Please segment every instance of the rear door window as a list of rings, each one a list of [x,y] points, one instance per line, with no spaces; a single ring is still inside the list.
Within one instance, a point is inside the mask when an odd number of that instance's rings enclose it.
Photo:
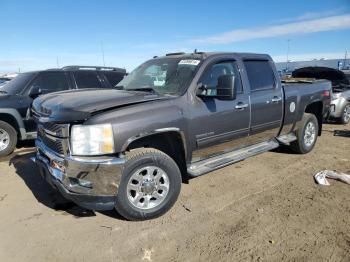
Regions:
[[[120,81],[124,78],[125,74],[118,72],[109,71],[105,71],[101,73],[104,74],[106,78],[112,87],[116,86]]]
[[[103,86],[96,72],[92,71],[76,71],[78,72],[74,72],[75,81],[79,89],[90,88],[102,88]]]
[[[274,73],[268,60],[248,60],[243,62],[244,63],[248,77],[251,91],[255,91],[269,89],[273,89],[275,86],[275,80]]]
[[[67,79],[67,78],[64,72],[42,72],[37,76],[31,84],[31,85],[30,89],[35,88],[33,87],[40,89],[42,94],[44,94],[61,91],[67,90],[69,89],[69,85]]]

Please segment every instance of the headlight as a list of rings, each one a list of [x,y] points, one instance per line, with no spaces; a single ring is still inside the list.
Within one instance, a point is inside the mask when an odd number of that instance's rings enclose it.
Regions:
[[[109,154],[114,152],[114,141],[112,129],[112,124],[102,124],[100,125],[76,125],[72,126],[71,135],[71,149],[73,155],[98,155]]]

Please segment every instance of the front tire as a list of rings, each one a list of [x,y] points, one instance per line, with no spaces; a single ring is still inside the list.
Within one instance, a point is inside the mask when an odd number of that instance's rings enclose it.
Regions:
[[[297,140],[291,143],[291,149],[295,152],[300,154],[304,154],[309,153],[313,149],[315,145],[317,140],[319,127],[318,122],[318,121],[315,115],[308,113],[304,113],[301,123],[300,127],[297,132]]]
[[[8,155],[12,153],[14,150],[16,146],[17,142],[17,133],[15,129],[10,125],[4,121],[0,121],[0,157],[3,157]]]
[[[173,159],[161,151],[153,148],[140,148],[131,151],[126,154],[127,161],[124,169],[118,191],[116,204],[115,208],[122,216],[129,220],[143,220],[152,219],[160,216],[167,212],[175,203],[179,195],[181,188],[181,174],[179,168]]]
[[[344,108],[343,113],[342,111],[342,115],[340,119],[340,123],[343,124],[348,124],[350,121],[350,103],[347,103]]]

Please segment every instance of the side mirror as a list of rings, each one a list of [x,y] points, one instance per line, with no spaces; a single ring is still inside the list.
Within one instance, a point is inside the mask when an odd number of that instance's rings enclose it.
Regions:
[[[222,100],[232,100],[236,99],[235,77],[234,75],[223,75],[218,78],[217,92],[216,97],[216,98]]]
[[[40,87],[38,86],[33,86],[29,92],[29,96],[34,99],[35,98],[42,94],[42,91]]]
[[[207,90],[208,92],[207,86],[201,83],[200,82],[197,86],[197,90],[196,95],[199,97],[206,97],[207,95]]]

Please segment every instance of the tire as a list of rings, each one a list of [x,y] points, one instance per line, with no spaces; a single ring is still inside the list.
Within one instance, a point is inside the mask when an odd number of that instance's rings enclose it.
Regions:
[[[167,212],[175,203],[180,193],[182,180],[179,168],[173,159],[161,151],[153,148],[140,148],[131,151],[125,155],[127,159],[119,187],[117,197],[115,208],[120,215],[129,220],[146,220],[156,218]]]
[[[348,124],[350,121],[350,103],[347,103],[344,108],[342,112],[342,115],[340,119],[339,120],[340,123],[343,124]]]
[[[290,146],[293,151],[300,154],[304,154],[309,153],[313,149],[315,145],[317,140],[319,127],[318,122],[318,121],[315,115],[307,113],[304,113],[302,119],[300,128],[297,131],[297,140],[293,142],[292,142]]]
[[[16,146],[17,142],[17,133],[15,129],[10,125],[4,121],[0,121],[0,157],[3,157],[8,155],[12,153],[14,150]]]

